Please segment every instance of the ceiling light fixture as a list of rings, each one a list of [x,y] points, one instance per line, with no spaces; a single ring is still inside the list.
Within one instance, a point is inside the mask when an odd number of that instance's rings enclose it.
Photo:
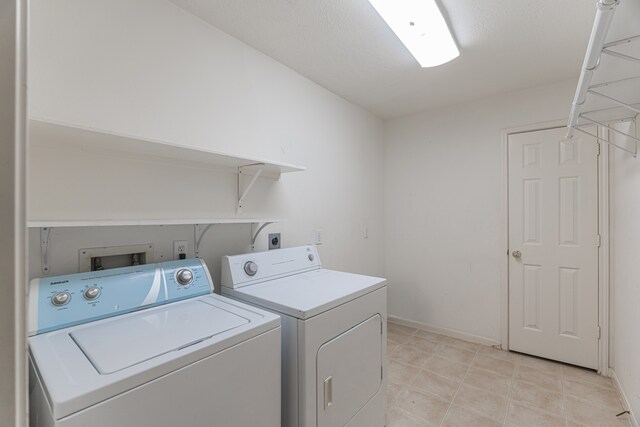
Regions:
[[[422,67],[433,67],[446,63],[459,56],[459,51],[443,16],[435,0],[368,0]]]

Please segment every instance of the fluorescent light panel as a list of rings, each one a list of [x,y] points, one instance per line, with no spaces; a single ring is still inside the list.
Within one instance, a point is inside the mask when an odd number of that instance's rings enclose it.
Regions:
[[[368,0],[422,67],[431,67],[443,64],[459,56],[459,52],[444,18],[441,13],[435,0]]]

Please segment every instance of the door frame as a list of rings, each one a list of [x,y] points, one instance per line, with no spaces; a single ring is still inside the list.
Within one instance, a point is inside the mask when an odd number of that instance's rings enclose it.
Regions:
[[[0,181],[0,192],[4,203],[0,211],[0,240],[5,244],[3,257],[0,266],[3,276],[3,297],[0,301],[0,339],[4,343],[0,348],[0,395],[3,400],[0,410],[0,417],[7,426],[26,426],[28,421],[28,372],[26,318],[27,249],[26,206],[27,131],[27,72],[28,0],[13,0],[0,3],[0,13],[2,24],[0,28],[0,58],[3,62],[0,68],[0,155],[4,161]]]
[[[609,278],[609,164],[608,147],[601,142],[601,148],[597,163],[598,200],[597,204],[598,214],[598,231],[601,237],[601,244],[598,250],[598,315],[600,330],[600,337],[598,347],[598,373],[605,376],[609,376],[609,291],[610,287]],[[568,120],[558,120],[501,129],[501,205],[502,226],[500,266],[501,298],[501,311],[500,315],[501,331],[501,347],[506,351],[509,347],[509,232],[509,203],[508,193],[509,187],[508,164],[508,139],[510,135],[520,133],[552,129],[566,126]],[[606,129],[598,127],[598,136],[606,139]]]

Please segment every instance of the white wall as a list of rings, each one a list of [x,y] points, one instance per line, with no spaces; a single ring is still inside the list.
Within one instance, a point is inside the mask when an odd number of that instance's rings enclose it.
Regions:
[[[469,335],[468,338],[497,343],[501,338],[500,311],[500,275],[503,235],[501,129],[563,119],[568,115],[576,81],[567,81],[559,83],[492,97],[393,120],[387,123],[385,142],[385,272],[391,286],[389,292],[389,315],[431,326]]]
[[[377,275],[383,275],[382,224],[382,121],[313,83],[280,64],[214,28],[167,1],[142,0],[60,1],[32,0],[30,70],[30,109],[33,116],[116,132],[307,166],[307,172],[284,175],[280,181],[261,180],[246,202],[244,216],[288,218],[289,222],[271,227],[267,231],[282,231],[284,247],[314,242],[314,230],[323,229],[324,242],[319,251],[327,267]],[[135,159],[122,155],[85,149],[62,149],[44,146],[30,151],[30,219],[163,218],[235,217],[235,175],[203,168]],[[193,239],[192,227],[163,228],[142,229],[53,230],[52,273],[68,273],[77,270],[77,251],[79,247],[145,243],[155,235],[157,247],[166,247],[173,238]],[[211,266],[219,264],[219,254],[249,250],[249,226],[215,226],[226,238],[204,256]],[[39,274],[39,250],[35,246],[31,252],[32,277]],[[265,234],[259,241],[258,249],[266,248]],[[369,230],[369,239],[362,238],[365,224]],[[206,238],[216,242],[216,231]]]
[[[25,154],[26,150],[25,125],[26,108],[24,55],[26,30],[26,1],[0,1],[0,243],[5,250],[0,258],[0,291],[3,295],[0,299],[0,422],[3,426],[24,425],[26,421],[26,365],[24,315],[24,297],[23,286],[26,271],[25,262]]]
[[[610,148],[610,172],[611,264],[611,328],[613,337],[611,349],[613,368],[631,407],[632,412],[637,420],[640,410],[640,252],[640,162],[629,154],[617,149]],[[632,147],[631,142],[617,136],[615,142]],[[633,126],[620,124],[621,130],[633,134]]]
[[[52,228],[49,236],[51,248],[50,257],[50,275],[66,274],[79,271],[79,249],[84,249],[98,247],[153,243],[153,262],[173,260],[173,240],[186,240],[188,244],[188,257],[194,257],[194,229],[192,225],[175,225],[173,226],[141,226]],[[225,225],[215,225],[204,235],[199,248],[200,256],[206,261],[217,289],[220,282],[220,259],[225,254],[251,252],[250,238],[251,224],[227,224]],[[39,247],[40,230],[32,227],[29,234],[29,241],[31,252],[29,263],[30,279],[44,275],[42,268]],[[266,230],[264,236],[266,241]]]

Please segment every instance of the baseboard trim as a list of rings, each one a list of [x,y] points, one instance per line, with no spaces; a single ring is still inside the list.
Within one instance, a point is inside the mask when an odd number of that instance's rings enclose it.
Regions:
[[[638,423],[632,410],[628,399],[614,370],[610,368],[609,373],[616,387],[619,394],[622,398],[626,409],[630,411],[629,419],[631,422],[632,427],[639,427]]]
[[[488,338],[464,332],[446,328],[434,326],[399,317],[398,316],[388,315],[388,319],[390,322],[419,329],[455,338],[474,343],[495,347],[501,347],[501,342]]]

